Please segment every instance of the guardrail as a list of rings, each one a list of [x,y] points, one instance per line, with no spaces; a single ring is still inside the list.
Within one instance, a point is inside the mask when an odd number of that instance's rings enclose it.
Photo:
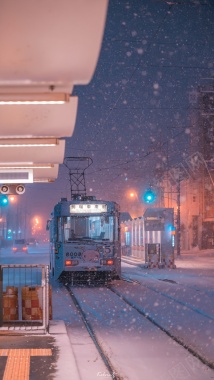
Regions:
[[[51,288],[49,285],[49,269],[47,265],[25,265],[21,264],[9,265],[3,264],[5,265],[0,265],[0,332],[6,330],[11,332],[35,334],[36,333],[47,333],[50,319],[52,318],[52,293]]]

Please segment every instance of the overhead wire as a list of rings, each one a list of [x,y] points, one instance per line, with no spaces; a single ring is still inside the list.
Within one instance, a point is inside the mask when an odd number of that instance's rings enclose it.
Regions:
[[[134,68],[126,83],[121,91],[119,95],[111,108],[109,106],[109,111],[107,115],[100,125],[104,126],[107,121],[113,110],[117,109],[117,106],[122,96],[125,92],[129,84],[134,76],[140,65],[142,61],[142,58],[140,58]],[[89,175],[94,174],[101,171],[106,170],[114,169],[135,162],[140,162],[146,158],[149,155],[162,148],[166,143],[165,141],[161,146],[159,146],[153,150],[145,153],[143,157],[136,159],[136,158],[123,161],[124,162],[118,164],[98,169],[94,171],[86,174]],[[165,21],[168,16],[169,10],[159,24],[152,37],[150,42],[147,46],[145,53],[148,55],[150,49],[162,25]],[[209,68],[197,67],[199,66],[192,67],[194,66],[176,65],[154,65],[143,65],[146,67],[159,67],[174,68],[199,69],[206,70]],[[171,10],[172,7],[181,2],[175,1],[171,2],[163,1],[170,7],[167,9]],[[86,149],[81,149],[82,151],[86,152],[90,151],[95,152],[100,150]],[[148,108],[143,109],[163,109],[163,107],[157,108],[158,107]],[[102,130],[96,131],[95,138],[96,138]],[[183,131],[171,138],[175,138],[184,132]],[[171,107],[167,107],[164,109],[172,109]],[[122,174],[118,174],[116,178],[121,175]],[[133,106],[131,109],[135,109]],[[175,107],[172,108],[175,109]]]
[[[140,162],[153,153],[157,152],[159,150],[168,143],[168,139],[162,143],[158,143],[158,146],[155,148],[153,148],[149,151],[144,154],[143,157],[139,158],[135,158],[123,161],[122,163],[119,163],[111,166],[99,168],[94,172],[87,173],[87,175],[94,174],[98,172],[102,172],[103,170],[107,170],[117,168],[126,165],[130,163],[136,162]],[[183,134],[187,127],[184,127],[184,129],[175,135],[170,138],[172,138],[174,139],[182,134]]]
[[[128,85],[139,67],[140,64],[143,58],[139,58],[138,62],[134,67],[134,69],[131,74],[119,95],[116,101],[113,106],[109,107],[109,112],[106,117],[104,121],[102,122],[102,126],[105,125],[105,124],[113,110],[117,109],[117,107],[118,103],[125,91],[125,89]],[[154,67],[179,68],[177,67],[192,69],[200,69],[205,70],[209,68],[207,68],[197,67],[181,65],[182,66],[176,65],[154,65],[150,64],[152,65],[148,65],[145,67]],[[159,24],[151,39],[151,41],[147,48],[146,53],[148,54],[150,48],[153,43],[154,45],[154,39],[161,27],[161,26],[165,21],[168,14],[169,13],[167,13]],[[162,109],[176,109],[176,107],[151,107],[145,108],[144,106],[144,109],[153,109],[157,110]],[[90,149],[81,149],[82,151],[87,152],[95,152],[100,150]],[[96,138],[101,132],[101,130],[97,132],[96,133],[94,137]],[[169,5],[169,9],[170,9],[176,4],[166,4]],[[137,107],[130,107],[126,106],[130,109],[137,109]],[[157,43],[156,41],[156,44],[164,44],[162,43]],[[177,107],[178,110],[181,107]],[[125,164],[127,163],[126,161]],[[104,169],[99,169],[102,170]]]
[[[99,172],[103,170],[108,170],[113,169],[120,166],[124,166],[125,164],[140,162],[146,158],[150,155],[154,153],[157,153],[162,147],[166,145],[168,146],[169,140],[169,136],[163,143],[157,145],[156,148],[152,148],[151,150],[146,152],[143,157],[139,158],[135,158],[128,160],[127,160],[120,164],[114,165],[114,167],[108,166],[110,167],[105,168],[101,168],[99,169],[95,172],[87,173],[90,174],[95,174],[93,173]],[[195,125],[188,125],[190,126],[179,127],[183,129],[177,133],[173,136],[170,137],[170,139],[174,140],[175,139],[184,133],[188,129],[195,128]],[[105,181],[105,182],[114,180],[123,175],[125,173],[120,173],[113,179],[111,178],[103,180]],[[196,124],[197,124],[199,120],[200,116],[199,114],[195,123]],[[125,168],[126,171],[133,170],[133,168]],[[175,153],[173,150],[173,155],[175,159]],[[135,178],[137,178],[136,175]],[[190,109],[190,104],[189,107]],[[138,176],[141,177],[143,176]]]

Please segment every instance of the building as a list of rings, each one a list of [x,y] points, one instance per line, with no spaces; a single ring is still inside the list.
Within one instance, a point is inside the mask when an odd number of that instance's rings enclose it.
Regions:
[[[178,224],[178,218],[180,218],[180,231],[181,249],[188,250],[196,247],[203,249],[214,248],[214,85],[208,86],[201,86],[198,90],[197,94],[191,102],[192,106],[190,117],[192,128],[190,138],[190,144],[189,157],[183,162],[176,167],[169,170],[164,176],[160,184],[161,191],[160,196],[161,204],[165,207],[173,207],[175,211],[175,225]]]

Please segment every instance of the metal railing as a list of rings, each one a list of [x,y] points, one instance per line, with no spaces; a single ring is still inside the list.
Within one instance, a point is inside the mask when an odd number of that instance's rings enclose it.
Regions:
[[[5,265],[0,265],[0,331],[5,330],[18,333],[47,333],[49,324],[49,320],[52,316],[52,312],[51,289],[49,285],[49,269],[47,265],[25,265],[21,264],[9,265],[3,264]]]

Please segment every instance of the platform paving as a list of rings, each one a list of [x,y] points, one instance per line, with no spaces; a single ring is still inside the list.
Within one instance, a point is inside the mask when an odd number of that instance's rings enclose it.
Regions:
[[[69,379],[76,380],[80,379],[71,345],[64,322],[54,320],[50,322],[49,333],[44,335],[14,334],[9,334],[5,331],[1,331],[0,338],[0,379],[5,380],[13,379],[14,380],[53,380],[65,380]]]

